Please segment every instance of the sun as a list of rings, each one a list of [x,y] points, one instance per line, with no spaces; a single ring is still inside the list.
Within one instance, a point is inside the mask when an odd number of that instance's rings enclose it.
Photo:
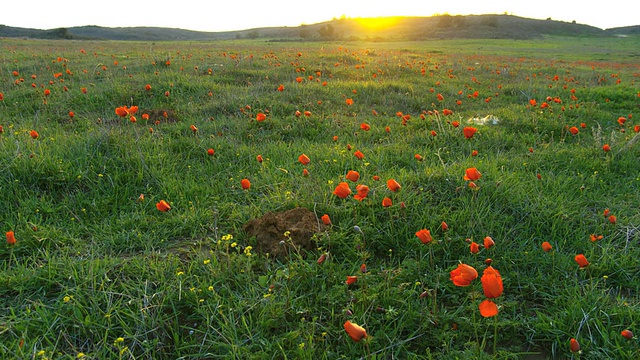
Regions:
[[[382,30],[387,29],[396,25],[403,18],[400,16],[394,16],[392,17],[375,17],[359,18],[355,18],[356,22],[368,30]]]

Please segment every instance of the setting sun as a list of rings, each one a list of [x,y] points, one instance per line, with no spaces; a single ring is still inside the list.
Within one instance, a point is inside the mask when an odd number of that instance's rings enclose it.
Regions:
[[[391,27],[398,24],[397,23],[403,18],[398,16],[393,17],[386,17],[364,18],[355,18],[356,22],[364,28],[368,30],[383,30]]]

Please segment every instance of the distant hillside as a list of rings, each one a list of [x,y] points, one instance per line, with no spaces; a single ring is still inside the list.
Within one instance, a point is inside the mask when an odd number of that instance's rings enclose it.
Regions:
[[[587,25],[551,20],[538,20],[509,15],[476,15],[460,16],[440,15],[431,17],[397,17],[364,19],[356,18],[345,18],[319,23],[294,27],[273,27],[221,32],[204,32],[169,28],[143,27],[110,28],[95,26],[88,26],[43,30],[19,28],[0,25],[0,37],[18,37],[48,39],[105,40],[170,41],[181,40],[185,41],[242,39],[243,38],[255,39],[260,38],[283,41],[304,40],[362,40],[387,41],[468,38],[478,39],[487,38],[516,39],[531,39],[549,35],[562,36],[627,36],[640,34],[640,26],[624,27],[605,30]],[[376,27],[375,24],[384,24],[384,27]]]

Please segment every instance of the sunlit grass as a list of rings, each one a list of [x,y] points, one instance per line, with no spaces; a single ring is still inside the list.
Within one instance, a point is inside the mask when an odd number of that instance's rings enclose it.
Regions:
[[[637,358],[638,342],[621,337],[622,329],[638,331],[638,188],[640,184],[637,64],[623,61],[629,44],[581,39],[609,50],[607,62],[564,38],[539,41],[456,41],[419,43],[290,43],[277,45],[247,42],[193,43],[61,42],[5,41],[0,58],[0,207],[1,231],[15,231],[16,244],[1,246],[0,354],[5,358],[191,358],[526,358],[527,354],[547,358]],[[304,248],[294,236],[300,228],[287,228],[268,250],[244,227],[250,220],[296,208],[309,209],[317,232]],[[486,298],[479,278],[466,288],[453,285],[449,273],[461,263],[473,266],[481,275],[489,260],[502,276],[505,291],[495,299],[500,314],[484,319],[477,307]],[[342,328],[347,319],[365,328],[368,336],[356,344]],[[135,123],[114,113],[121,106],[138,106]],[[472,254],[470,244],[490,236],[497,245]],[[347,181],[353,194],[343,200],[332,193],[340,182]],[[352,198],[359,183],[370,187],[362,202]],[[472,166],[481,173],[472,186],[463,177]],[[428,228],[434,241],[424,245],[415,232]],[[590,264],[581,270],[573,257],[583,253]],[[570,338],[578,339],[583,353],[571,353]],[[155,205],[165,199],[172,209],[161,213]],[[394,178],[402,187],[394,193],[386,184]],[[361,175],[356,182],[344,178],[351,169]],[[330,215],[331,225],[320,227],[322,214]],[[463,132],[468,125],[478,130],[468,139]],[[545,253],[540,245],[546,240],[554,249]],[[305,166],[297,160],[303,153],[311,160]],[[241,179],[249,179],[252,187],[243,190]],[[346,285],[347,276],[358,276],[354,284]],[[272,233],[277,223],[262,228]],[[285,255],[270,258],[269,250]]]

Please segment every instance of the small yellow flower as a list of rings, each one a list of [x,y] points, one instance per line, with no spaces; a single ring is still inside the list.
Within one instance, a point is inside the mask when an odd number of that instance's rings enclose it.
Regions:
[[[175,274],[178,276],[180,276],[184,275],[184,272],[183,271],[179,271]]]
[[[208,289],[210,291],[214,291],[214,287],[213,286],[209,286]]]
[[[80,359],[85,357],[86,355],[83,353],[81,352],[77,354],[76,358]]]
[[[124,342],[124,338],[122,337],[117,337],[119,338],[115,339],[114,344],[116,344]]]
[[[205,265],[210,263],[210,259],[205,259],[203,263],[205,264]]]
[[[67,303],[73,299],[73,296],[66,295],[65,297],[64,295],[63,302],[66,303]]]
[[[35,355],[39,356],[43,356],[45,355],[45,351],[43,350],[41,350]]]
[[[235,242],[231,243],[230,247],[231,246],[233,248],[234,248],[238,245],[236,244],[238,243]]]
[[[251,250],[253,249],[252,246],[247,246],[244,250],[244,254],[249,257],[252,256]]]

